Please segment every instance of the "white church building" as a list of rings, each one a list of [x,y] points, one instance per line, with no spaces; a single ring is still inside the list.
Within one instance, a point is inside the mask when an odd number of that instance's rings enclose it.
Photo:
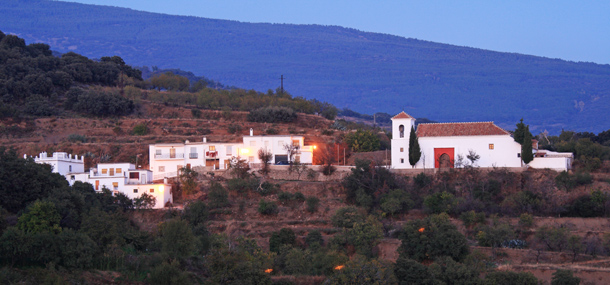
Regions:
[[[491,122],[439,123],[419,124],[416,131],[421,152],[420,160],[412,167],[409,162],[409,147],[410,131],[415,125],[415,118],[402,112],[392,118],[391,163],[393,169],[408,169],[412,168],[425,169],[433,169],[463,167],[468,161],[467,156],[471,153],[476,153],[479,157],[473,166],[487,168],[494,167],[517,168],[526,167],[521,158],[521,145],[515,141],[510,133]],[[570,170],[573,159],[573,153],[558,153],[544,150],[537,151],[537,143],[533,143],[534,160],[528,164],[529,167],[540,168],[547,168],[559,171]]]

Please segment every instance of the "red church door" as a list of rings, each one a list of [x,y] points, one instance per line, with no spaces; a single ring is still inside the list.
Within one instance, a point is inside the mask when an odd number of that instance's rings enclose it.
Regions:
[[[453,168],[454,166],[455,159],[454,158],[454,148],[435,148],[434,150],[435,164],[435,168]]]

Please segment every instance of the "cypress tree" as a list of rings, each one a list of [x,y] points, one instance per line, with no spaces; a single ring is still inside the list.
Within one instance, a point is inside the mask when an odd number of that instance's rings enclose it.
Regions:
[[[409,162],[413,168],[415,164],[420,160],[421,154],[420,146],[414,129],[413,126],[411,128],[409,142]]]
[[[515,142],[522,144],[524,138],[526,125],[523,122],[523,118],[521,118],[519,123],[516,124],[517,127],[513,134],[513,139],[514,137]]]
[[[521,146],[521,157],[523,161],[523,162],[527,164],[533,160],[532,145],[532,136],[530,132],[529,131],[529,126],[526,126],[524,135],[523,140]]]

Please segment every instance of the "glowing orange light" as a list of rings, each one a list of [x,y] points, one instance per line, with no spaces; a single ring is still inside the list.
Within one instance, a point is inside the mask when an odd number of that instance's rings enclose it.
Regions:
[[[314,144],[313,149],[317,149],[317,146],[315,145]]]
[[[340,270],[344,268],[344,265],[339,265],[340,266],[337,266],[333,269],[337,270]]]
[[[418,230],[420,233],[424,232],[425,228],[421,227],[423,228],[421,228]]]
[[[272,269],[267,269],[263,272],[268,273],[270,273],[274,270]]]

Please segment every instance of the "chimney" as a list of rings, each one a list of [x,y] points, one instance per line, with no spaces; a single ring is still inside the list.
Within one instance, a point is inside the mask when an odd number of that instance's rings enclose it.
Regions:
[[[203,137],[203,143],[207,143],[207,138],[205,137]]]
[[[250,128],[250,136],[253,136],[253,128]]]

